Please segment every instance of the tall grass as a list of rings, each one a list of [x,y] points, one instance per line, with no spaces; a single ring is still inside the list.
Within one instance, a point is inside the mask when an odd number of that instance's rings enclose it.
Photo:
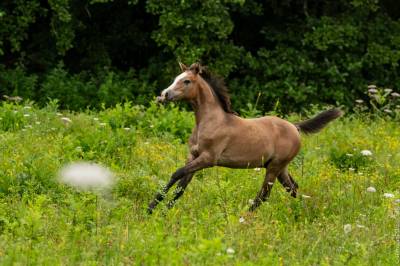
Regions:
[[[336,121],[319,134],[303,137],[303,150],[290,166],[290,171],[300,186],[298,198],[292,199],[278,183],[273,188],[270,199],[254,213],[247,213],[249,199],[253,198],[261,185],[264,173],[253,169],[235,170],[223,168],[212,168],[198,172],[184,195],[170,211],[161,204],[152,216],[147,215],[145,209],[157,189],[168,180],[173,171],[184,164],[187,150],[184,141],[190,133],[193,122],[193,116],[175,106],[168,108],[153,106],[147,108],[126,104],[96,112],[69,113],[58,111],[55,102],[40,110],[31,104],[19,105],[3,103],[0,109],[0,263],[4,265],[18,264],[41,265],[117,265],[121,264],[158,265],[348,265],[396,265],[399,261],[399,242],[400,132],[398,123],[387,119],[348,116]],[[118,181],[110,195],[101,196],[88,192],[79,192],[57,182],[57,174],[60,168],[67,163],[80,160],[97,162],[109,167],[116,173]],[[371,150],[372,156],[362,156],[361,150]],[[371,186],[377,189],[375,193],[365,190]],[[384,193],[392,193],[394,198],[384,197]]]

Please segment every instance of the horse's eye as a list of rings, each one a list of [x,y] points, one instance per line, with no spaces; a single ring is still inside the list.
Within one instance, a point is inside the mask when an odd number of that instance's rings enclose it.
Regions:
[[[185,80],[182,82],[186,85],[188,85],[192,82],[189,80]]]

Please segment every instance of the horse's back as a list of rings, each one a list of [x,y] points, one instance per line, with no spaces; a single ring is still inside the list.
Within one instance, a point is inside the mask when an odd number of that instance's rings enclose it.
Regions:
[[[237,117],[231,117],[228,122],[229,131],[227,130],[229,137],[229,142],[222,156],[222,165],[233,164],[232,167],[244,167],[242,166],[256,167],[263,166],[261,162],[266,162],[274,158],[280,161],[289,161],[298,153],[300,146],[300,138],[299,133],[295,126],[289,122],[277,117],[269,116],[264,117],[248,119]]]

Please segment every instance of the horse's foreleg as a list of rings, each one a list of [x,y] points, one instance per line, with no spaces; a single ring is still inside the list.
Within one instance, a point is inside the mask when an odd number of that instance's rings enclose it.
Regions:
[[[196,158],[190,162],[188,163],[183,167],[178,169],[172,176],[174,178],[178,178],[178,179],[182,178],[187,175],[190,174],[194,173],[199,170],[213,166],[214,164],[212,157],[207,153],[202,153]]]
[[[194,173],[195,172],[201,169],[209,167],[213,165],[212,163],[211,156],[205,153],[203,153],[193,160],[188,163],[183,167],[178,169],[172,176],[170,180],[167,185],[163,188],[161,192],[157,193],[153,201],[149,204],[148,209],[148,213],[150,213],[151,214],[153,210],[158,204],[161,201],[165,198],[165,195],[172,186],[179,180],[189,175],[193,175]],[[188,184],[190,181],[189,179]]]
[[[177,200],[182,196],[187,186],[190,182],[192,180],[194,173],[191,173],[182,178],[179,182],[175,191],[174,198],[170,201],[168,203],[168,208],[172,208]]]
[[[164,186],[162,190],[156,194],[154,199],[150,203],[147,210],[149,214],[151,214],[153,210],[158,204],[160,202],[164,199],[166,194],[168,191],[180,178],[179,178],[172,176],[166,186]]]

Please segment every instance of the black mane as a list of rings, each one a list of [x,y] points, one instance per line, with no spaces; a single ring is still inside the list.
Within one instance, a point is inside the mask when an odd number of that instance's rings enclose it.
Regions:
[[[202,66],[200,71],[199,73],[202,78],[207,82],[214,92],[219,100],[224,111],[228,113],[236,114],[236,112],[232,110],[231,102],[229,92],[223,78],[214,74],[213,74],[209,71],[207,67]]]

